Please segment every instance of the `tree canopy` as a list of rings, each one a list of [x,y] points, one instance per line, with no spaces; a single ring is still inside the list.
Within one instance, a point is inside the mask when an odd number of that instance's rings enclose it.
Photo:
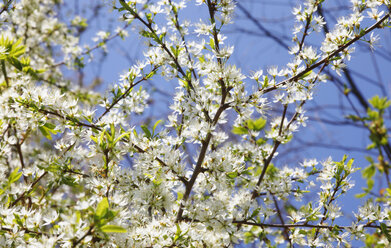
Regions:
[[[271,66],[254,71],[244,71],[230,59],[234,52],[234,44],[230,44],[228,27],[234,23],[236,11],[241,10],[250,21],[257,22],[239,1],[229,0],[144,0],[92,1],[88,12],[76,11],[82,3],[75,1],[75,12],[68,12],[69,2],[57,0],[3,0],[0,6],[0,173],[0,245],[6,247],[231,247],[243,245],[306,247],[349,247],[354,243],[374,247],[389,247],[391,242],[391,189],[389,183],[389,164],[391,153],[386,117],[391,102],[386,97],[374,96],[368,100],[364,111],[347,116],[368,130],[371,143],[368,147],[375,155],[368,158],[368,166],[360,169],[348,154],[340,158],[308,158],[285,165],[276,163],[280,149],[300,136],[300,130],[307,127],[306,104],[315,98],[314,92],[320,83],[330,80],[329,69],[345,75],[357,42],[364,41],[373,50],[381,37],[374,34],[374,30],[390,28],[391,0],[351,0],[347,15],[340,16],[332,27],[321,13],[325,0],[301,0],[292,10],[294,27],[287,42],[272,31],[258,26],[269,38],[282,45],[288,44],[290,60],[285,66]],[[106,48],[110,42],[123,40],[123,47],[129,34],[143,40],[142,57],[137,61],[130,61],[125,72],[111,85],[103,85],[98,77],[85,84],[83,78],[86,65],[103,59],[94,53],[103,50],[103,57],[112,52]],[[340,203],[355,185],[350,176],[361,171],[365,186],[358,196],[364,200],[347,217]],[[160,92],[170,100],[168,108],[156,114],[147,110],[160,107],[151,80],[171,85],[172,92]],[[109,16],[118,27],[108,31],[102,31],[90,26],[102,9],[111,9]],[[387,180],[379,194],[374,189],[376,175]],[[93,43],[83,43],[80,37],[87,32]],[[343,93],[358,96],[351,84]]]

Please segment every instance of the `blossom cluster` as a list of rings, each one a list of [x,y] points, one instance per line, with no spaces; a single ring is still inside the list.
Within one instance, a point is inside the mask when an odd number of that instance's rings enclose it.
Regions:
[[[344,226],[335,224],[343,217],[339,201],[354,185],[350,175],[357,170],[350,159],[345,156],[339,161],[329,159],[319,162],[314,158],[284,167],[273,163],[279,147],[289,142],[307,122],[305,103],[313,98],[313,91],[319,82],[328,81],[323,71],[328,66],[339,73],[354,50],[354,43],[368,36],[371,47],[379,39],[371,33],[374,29],[390,27],[390,0],[352,1],[351,15],[340,18],[334,28],[324,38],[319,51],[305,42],[310,35],[321,30],[326,21],[316,13],[322,0],[306,0],[303,5],[292,9],[297,20],[292,35],[291,60],[283,69],[274,66],[248,74],[229,62],[234,49],[224,32],[225,26],[234,22],[235,0],[158,0],[154,1],[140,0],[102,2],[118,11],[118,16],[125,28],[118,28],[114,32],[98,31],[93,39],[94,47],[83,47],[77,36],[78,30],[89,28],[86,19],[77,16],[69,23],[61,22],[55,10],[60,0],[20,0],[0,5],[0,60],[1,64],[0,109],[0,245],[7,247],[226,247],[244,242],[264,245],[295,244],[314,247],[348,246],[355,239],[365,241],[369,235],[377,235],[379,245],[389,246],[391,242],[389,231],[391,224],[390,192],[380,204],[369,200],[354,213],[354,221]],[[132,65],[104,95],[68,82],[64,68],[77,71],[96,48],[107,49],[106,43],[115,38],[128,36],[128,27],[148,42],[141,61]],[[151,96],[145,82],[155,77],[175,82],[176,86],[168,113],[163,120],[146,120],[139,122],[149,105]],[[199,21],[185,20],[182,14],[191,5],[209,17]],[[283,107],[281,115],[269,117],[273,103]],[[295,203],[282,210],[281,204],[289,202]],[[370,21],[369,27],[362,23],[364,19]]]

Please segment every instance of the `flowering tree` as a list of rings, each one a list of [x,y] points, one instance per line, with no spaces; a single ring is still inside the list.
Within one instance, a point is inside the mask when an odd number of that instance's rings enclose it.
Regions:
[[[323,0],[309,0],[293,10],[297,22],[292,35],[291,62],[281,69],[272,66],[265,73],[261,70],[252,73],[242,72],[228,61],[234,48],[225,42],[224,28],[232,22],[235,6],[233,0],[159,1],[136,0],[130,1],[113,1],[111,5],[119,13],[124,26],[113,33],[100,32],[95,40],[96,46],[82,48],[76,35],[89,27],[85,18],[77,17],[69,24],[60,21],[55,7],[62,4],[57,0],[4,0],[0,7],[1,19],[0,57],[2,74],[0,101],[0,178],[1,245],[9,247],[227,247],[243,242],[267,245],[345,246],[356,240],[381,247],[390,246],[391,210],[389,206],[391,191],[387,190],[376,202],[369,199],[355,210],[353,221],[346,222],[338,202],[354,185],[349,177],[356,169],[352,160],[345,156],[340,160],[306,160],[284,167],[273,164],[279,148],[294,138],[294,133],[306,125],[305,103],[311,100],[318,82],[328,80],[323,71],[329,67],[339,72],[344,68],[344,61],[349,60],[355,41],[366,40],[372,47],[378,38],[372,34],[373,30],[390,26],[391,1],[387,0],[352,0],[351,15],[340,18],[337,24],[325,36],[319,52],[307,44],[308,37],[322,29],[326,22],[317,12]],[[133,27],[148,41],[143,60],[131,66],[109,92],[109,98],[66,81],[66,73],[59,67],[78,70],[92,57],[92,51],[102,47],[113,38],[126,36],[128,27]],[[136,115],[142,116],[149,103],[148,88],[141,86],[156,76],[177,83],[169,113],[163,120],[139,125],[135,121]],[[386,99],[374,98],[371,102],[375,110],[368,111],[368,117],[358,120],[377,124],[370,126],[375,149],[389,143],[381,117],[390,104]],[[186,21],[182,15],[188,5],[196,9],[204,21]],[[284,108],[280,116],[270,117],[272,103],[279,104]],[[369,179],[375,167],[366,170]],[[302,200],[310,194],[311,200]]]

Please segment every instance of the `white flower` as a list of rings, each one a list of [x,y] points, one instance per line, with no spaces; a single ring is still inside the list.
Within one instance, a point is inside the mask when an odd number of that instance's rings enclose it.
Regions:
[[[250,77],[250,78],[256,80],[257,82],[262,75],[263,73],[263,70],[259,70],[255,72]]]
[[[100,40],[104,40],[108,38],[110,34],[109,32],[104,31],[101,31],[97,32],[95,37],[91,39],[95,42],[99,41]]]
[[[384,15],[384,11],[378,12],[378,9],[376,8],[371,8],[370,11],[366,12],[368,13],[368,17],[374,19],[376,21],[378,21],[380,18],[381,17]]]
[[[203,23],[201,19],[197,24],[194,25],[196,25],[196,29],[193,31],[198,35],[207,35],[211,33],[214,26],[215,25],[210,24],[210,25]]]
[[[379,43],[379,37],[378,35],[374,35],[374,33],[371,33],[370,36],[369,43],[371,50],[374,50],[375,46],[375,45]]]

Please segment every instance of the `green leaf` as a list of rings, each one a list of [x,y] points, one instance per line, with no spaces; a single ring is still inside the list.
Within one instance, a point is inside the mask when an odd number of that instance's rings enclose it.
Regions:
[[[253,120],[247,120],[246,122],[248,129],[253,130],[255,130],[255,125]]]
[[[370,150],[376,148],[376,144],[374,143],[369,144],[366,148],[368,150]]]
[[[244,127],[238,126],[234,126],[232,130],[232,133],[239,135],[241,135],[248,134],[248,130]]]
[[[15,42],[12,46],[12,48],[10,52],[9,53],[10,56],[17,57],[22,56],[20,55],[24,54],[25,50],[25,46],[21,45],[20,45],[22,41],[20,38],[19,40]]]
[[[376,170],[375,166],[371,165],[367,167],[362,171],[362,174],[363,178],[369,179],[370,178],[371,178],[375,175],[376,171]]]
[[[172,46],[170,46],[170,51],[171,49],[172,53],[174,56],[175,57],[177,58],[179,54],[180,50],[176,47]]]
[[[312,72],[312,70],[309,71],[305,73],[301,76],[300,75],[300,79],[303,79],[310,75]]]
[[[174,240],[175,243],[180,237],[181,233],[182,232],[180,227],[178,223],[176,225],[177,228]]]
[[[257,217],[259,215],[260,211],[260,209],[258,208],[254,210],[251,215],[251,218]]]
[[[368,179],[367,182],[368,187],[368,191],[372,190],[372,189],[374,185],[374,180],[372,179]]]
[[[16,58],[14,57],[9,57],[7,60],[8,62],[20,71],[22,71],[23,67],[22,63]]]
[[[238,172],[234,171],[235,172],[228,172],[227,175],[228,177],[234,179],[232,178],[236,178],[238,176]]]
[[[391,242],[391,236],[388,231],[386,224],[382,223],[380,223],[381,232],[385,235],[388,241]]]
[[[148,73],[145,77],[147,79],[151,78],[156,72],[154,71],[152,71]]]
[[[198,57],[199,61],[202,63],[206,62],[205,61],[205,59],[204,55],[202,55]]]
[[[15,216],[14,222],[15,222],[21,227],[23,227],[23,222],[19,215],[14,213],[14,218]]]
[[[258,131],[262,130],[265,126],[267,122],[265,119],[261,118],[258,119],[254,121],[253,120],[254,130]]]
[[[177,194],[177,200],[179,201],[183,199],[183,193],[179,192]]]
[[[364,193],[356,194],[355,197],[358,198],[362,198],[366,196],[369,192],[362,192]],[[365,187],[364,190],[366,190]]]
[[[257,146],[258,145],[262,145],[266,143],[266,140],[262,138],[261,138],[257,140],[256,141]]]
[[[10,184],[15,182],[19,180],[22,175],[22,172],[19,172],[20,167],[17,167],[10,175],[8,179],[8,180]]]
[[[47,122],[44,124],[45,127],[51,130],[54,130],[56,127],[54,124]]]
[[[371,120],[375,120],[379,118],[379,112],[371,109],[369,107],[367,110],[368,119]]]
[[[346,165],[346,166],[348,169],[350,171],[352,167],[352,165],[354,161],[354,159],[350,159]]]
[[[183,79],[179,78],[179,79],[183,84],[187,90],[190,90],[189,82]]]
[[[95,212],[95,216],[99,219],[102,219],[107,213],[109,209],[109,205],[107,197],[105,197],[99,202],[97,208]]]
[[[380,98],[377,94],[376,96],[372,97],[369,101],[370,104],[375,108],[381,110],[388,108],[391,104],[391,100],[387,101],[387,97]]]
[[[44,136],[45,137],[50,140],[51,140],[51,136],[49,132],[46,130],[48,129],[46,129],[42,126],[40,126],[39,129]]]
[[[269,164],[269,166],[266,171],[267,174],[272,178],[274,178],[277,173],[278,173],[279,169],[272,164]]]
[[[96,143],[98,143],[98,139],[94,136],[92,135],[90,136],[91,140],[92,140]]]
[[[365,156],[365,158],[369,163],[373,164],[374,162],[373,158],[369,156]]]
[[[141,128],[144,132],[147,138],[151,138],[152,136],[151,132],[149,131],[147,125],[142,125]]]
[[[76,180],[76,179],[70,176],[65,176],[61,178],[60,183],[62,183],[69,186],[75,186],[77,185]]]
[[[117,137],[115,141],[114,140],[114,144],[115,144],[123,138],[129,136],[130,134],[130,132],[126,132]]]
[[[123,0],[119,0],[120,4],[124,7],[123,8],[127,10],[133,15],[135,14],[135,11]]]
[[[269,79],[267,75],[264,76],[264,81],[262,87],[264,88],[268,87],[269,83]]]
[[[214,51],[215,47],[215,43],[213,38],[211,38],[210,41],[210,46]]]
[[[336,56],[330,59],[329,60],[329,61],[333,61],[342,59],[342,57],[338,56]]]
[[[126,229],[120,226],[114,225],[105,225],[100,228],[101,230],[102,231],[106,233],[126,233],[127,231]]]
[[[115,135],[115,127],[113,123],[111,123],[110,126],[111,135],[109,135],[111,143],[112,142],[113,142]]]
[[[154,124],[153,129],[153,133],[155,133],[156,128],[162,121],[163,120],[159,120]]]
[[[356,122],[356,121],[360,121],[363,120],[359,117],[355,115],[348,115],[344,117],[346,118]]]
[[[56,126],[54,124],[50,123],[45,123],[44,125],[39,127],[39,129],[41,132],[45,137],[46,138],[50,140],[52,139],[51,134],[55,134],[54,135],[58,133],[59,131],[60,130],[55,130]]]
[[[254,239],[254,234],[251,232],[245,232],[244,235],[244,243],[247,244],[253,241]]]
[[[79,222],[80,224],[81,216],[82,218],[81,213],[80,211],[76,211],[76,221],[77,225]]]

